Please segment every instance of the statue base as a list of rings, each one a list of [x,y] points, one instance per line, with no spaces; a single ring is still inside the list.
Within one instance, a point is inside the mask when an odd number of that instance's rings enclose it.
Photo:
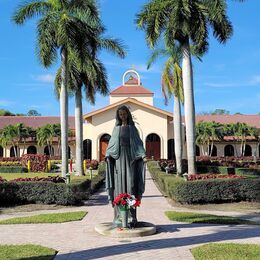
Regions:
[[[145,222],[138,222],[136,227],[134,228],[122,228],[118,227],[114,228],[113,223],[109,222],[110,223],[102,223],[95,226],[95,231],[103,235],[118,238],[125,238],[136,237],[147,236],[152,235],[156,233],[156,228],[153,224]]]

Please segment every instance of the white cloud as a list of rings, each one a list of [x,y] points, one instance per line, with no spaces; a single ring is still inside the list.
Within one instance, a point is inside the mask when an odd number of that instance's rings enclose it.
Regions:
[[[203,85],[211,87],[222,88],[242,87],[251,86],[258,86],[260,83],[260,76],[254,76],[249,79],[245,81],[235,82],[219,82],[215,83],[211,82],[207,82],[203,83]]]
[[[255,85],[260,84],[260,76],[254,76],[251,80],[251,82],[250,80],[251,85]]]
[[[12,105],[16,103],[15,102],[8,100],[0,100],[0,106],[7,107]]]
[[[53,74],[43,74],[39,75],[34,75],[33,77],[35,80],[40,81],[46,83],[53,83],[55,78],[55,75]]]

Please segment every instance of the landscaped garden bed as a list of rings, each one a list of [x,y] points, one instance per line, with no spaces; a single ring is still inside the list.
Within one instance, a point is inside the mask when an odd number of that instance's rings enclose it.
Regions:
[[[81,201],[87,199],[89,196],[91,194],[102,185],[105,177],[105,166],[100,165],[97,176],[96,174],[90,181],[89,176],[78,176],[80,177],[72,176],[70,185],[65,184],[63,178],[55,176],[51,177],[46,176],[47,179],[42,177],[28,178],[24,181],[24,176],[20,176],[20,178],[13,178],[17,181],[11,180],[5,182],[3,177],[0,182],[0,206],[9,205],[35,203],[55,204],[64,205],[73,205],[81,203]],[[57,180],[61,181],[61,183],[57,183]],[[33,176],[33,173],[29,174]]]
[[[156,162],[149,162],[148,166],[153,178],[156,182],[160,189],[163,193],[171,198],[176,201],[182,203],[194,204],[199,203],[203,204],[208,203],[214,203],[242,201],[260,201],[260,178],[233,178],[217,179],[212,179],[189,181],[185,181],[183,177],[179,177],[175,175],[171,174],[166,174],[161,170]]]

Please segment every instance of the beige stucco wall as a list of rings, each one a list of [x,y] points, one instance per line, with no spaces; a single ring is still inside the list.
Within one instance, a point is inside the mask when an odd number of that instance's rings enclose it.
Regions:
[[[141,138],[145,145],[146,137],[150,134],[155,133],[160,137],[161,143],[161,158],[167,158],[167,150],[168,130],[168,126],[167,115],[152,110],[130,102],[125,103],[129,108],[132,114]],[[99,145],[100,137],[104,134],[111,134],[115,124],[115,116],[117,107],[116,107],[101,113],[100,113],[92,117],[92,123],[84,124],[83,129],[83,139],[92,139],[92,158],[99,160]]]
[[[110,94],[110,104],[112,104],[127,98],[135,98],[137,100],[142,102],[153,106],[153,96],[145,94],[141,95],[142,94],[130,94],[132,95],[128,95],[112,96]]]

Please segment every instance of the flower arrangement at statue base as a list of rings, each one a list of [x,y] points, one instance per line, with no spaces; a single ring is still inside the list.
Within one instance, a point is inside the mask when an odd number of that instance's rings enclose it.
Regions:
[[[127,228],[128,226],[128,219],[129,211],[131,208],[135,208],[141,205],[141,201],[133,195],[131,195],[127,193],[122,193],[117,195],[113,202],[113,205],[117,206],[119,210],[122,222],[122,226],[123,228]]]

